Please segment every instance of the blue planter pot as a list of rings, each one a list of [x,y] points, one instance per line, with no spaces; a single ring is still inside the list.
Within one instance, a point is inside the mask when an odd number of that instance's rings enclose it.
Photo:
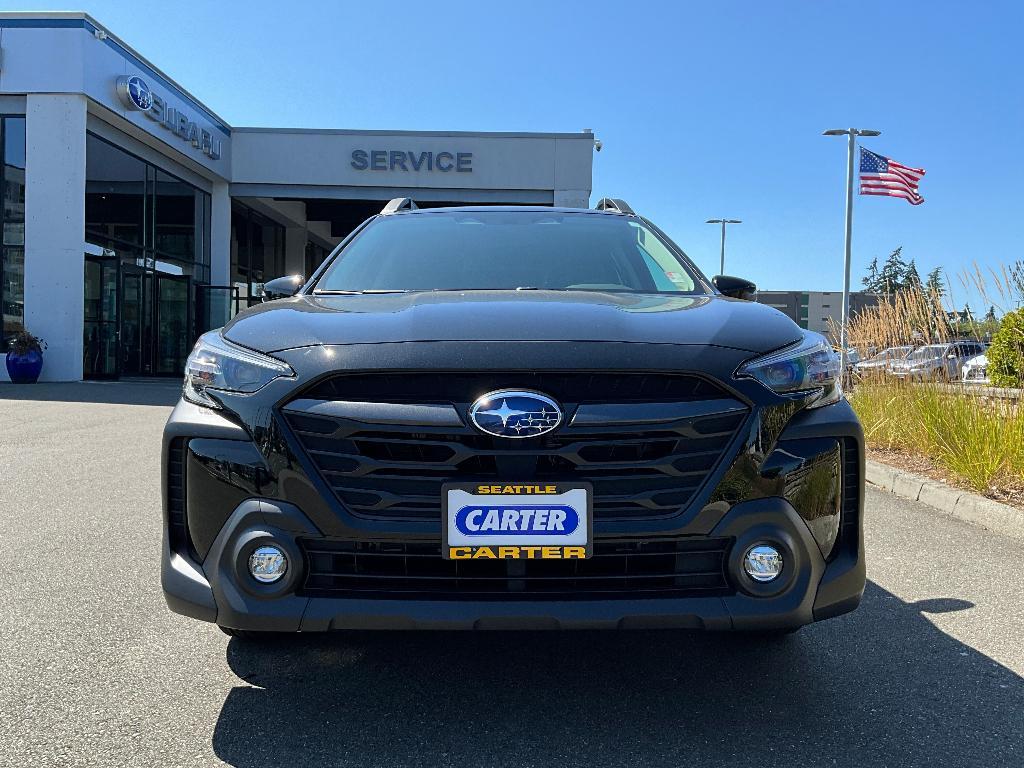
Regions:
[[[39,378],[43,364],[43,358],[41,352],[34,350],[29,350],[25,355],[18,355],[11,351],[6,354],[6,365],[9,376],[13,383],[35,383]]]

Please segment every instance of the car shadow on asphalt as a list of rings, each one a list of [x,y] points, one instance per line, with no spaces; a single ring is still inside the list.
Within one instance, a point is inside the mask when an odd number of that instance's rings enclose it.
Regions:
[[[223,704],[212,744],[218,757],[233,765],[473,766],[624,765],[664,766],[741,764],[803,766],[1020,765],[1024,727],[1024,678],[936,628],[927,615],[974,608],[967,600],[943,599],[907,603],[870,582],[862,606],[852,614],[808,627],[793,636],[769,641],[741,635],[664,632],[574,633],[356,633],[304,638],[264,645],[231,640],[226,649],[230,668],[250,685],[233,688]]]

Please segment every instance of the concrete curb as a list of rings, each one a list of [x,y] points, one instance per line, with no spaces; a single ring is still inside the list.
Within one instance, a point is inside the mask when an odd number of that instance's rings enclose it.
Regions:
[[[902,497],[921,502],[953,517],[1010,537],[1024,540],[1024,511],[970,492],[964,491],[934,480],[871,460],[866,460],[866,482]]]

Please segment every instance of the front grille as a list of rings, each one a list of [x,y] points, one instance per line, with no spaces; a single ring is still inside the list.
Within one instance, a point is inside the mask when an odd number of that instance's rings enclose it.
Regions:
[[[168,538],[171,551],[195,556],[188,532],[186,510],[186,495],[184,463],[187,450],[187,441],[183,438],[173,438],[168,449],[167,483]]]
[[[584,560],[441,560],[439,543],[358,542],[303,539],[299,541],[306,563],[306,575],[300,594],[312,597],[370,597],[382,599],[517,599],[612,599],[616,598],[714,596],[733,592],[725,573],[727,556],[732,540],[727,538],[640,540],[597,540],[592,558]]]
[[[309,399],[401,403],[471,403],[482,395],[495,390],[514,388],[540,391],[563,403],[580,402],[583,394],[587,402],[679,402],[710,399],[724,396],[723,390],[708,380],[696,376],[648,373],[620,373],[597,371],[499,371],[474,372],[452,371],[415,371],[411,372],[372,372],[343,374],[323,379],[302,395]]]
[[[355,515],[400,520],[441,520],[441,488],[445,482],[508,481],[588,482],[594,485],[594,520],[651,518],[675,515],[691,501],[720,460],[746,416],[746,408],[704,379],[685,375],[560,373],[490,374],[452,374],[451,394],[445,400],[439,374],[409,374],[410,382],[393,375],[382,375],[375,395],[367,374],[337,377],[302,395],[302,403],[331,403],[310,396],[334,393],[348,405],[366,406],[367,402],[353,402],[364,396],[374,403],[406,402],[423,387],[418,404],[432,402],[453,406],[463,424],[470,402],[500,385],[535,389],[558,398],[566,409],[566,424],[551,434],[517,441],[485,435],[468,426],[371,423],[315,412],[284,409],[283,415],[302,448],[341,503]],[[583,392],[587,403],[609,404],[680,403],[695,415],[660,424],[605,424],[589,419],[584,427],[569,423]],[[699,408],[699,400],[724,404],[724,412]],[[595,393],[611,398],[617,388],[619,399],[593,399]],[[350,393],[342,379],[354,379]],[[595,382],[595,390],[585,389],[587,382]],[[576,391],[576,401],[566,398]]]

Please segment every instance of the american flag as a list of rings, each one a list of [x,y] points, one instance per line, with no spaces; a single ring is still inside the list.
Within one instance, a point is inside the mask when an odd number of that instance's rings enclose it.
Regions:
[[[918,183],[925,174],[925,170],[907,167],[889,158],[879,155],[861,147],[860,152],[860,195],[878,195],[904,198],[913,205],[919,205],[925,201],[918,191]]]

